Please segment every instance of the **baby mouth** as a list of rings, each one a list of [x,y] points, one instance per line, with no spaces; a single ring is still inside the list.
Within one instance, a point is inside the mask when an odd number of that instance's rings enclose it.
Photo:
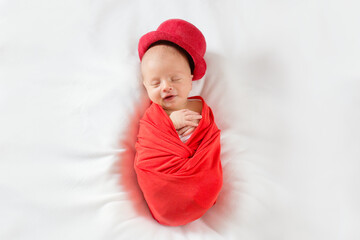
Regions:
[[[162,99],[165,101],[170,101],[176,97],[175,95],[169,95],[165,97]]]

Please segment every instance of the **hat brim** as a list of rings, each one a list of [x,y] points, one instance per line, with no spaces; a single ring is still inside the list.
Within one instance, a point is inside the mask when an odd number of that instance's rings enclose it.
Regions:
[[[194,64],[193,81],[201,79],[204,75],[206,71],[206,63],[203,57],[196,53],[194,49],[177,37],[161,31],[152,31],[142,36],[139,41],[138,48],[139,56],[141,61],[143,56],[148,49],[151,44],[156,42],[160,40],[164,40],[172,42],[178,45],[188,52],[192,58],[194,62]]]

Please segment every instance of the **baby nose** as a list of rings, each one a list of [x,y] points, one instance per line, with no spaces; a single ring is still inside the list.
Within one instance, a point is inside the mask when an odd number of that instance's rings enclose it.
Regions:
[[[162,87],[162,91],[164,92],[168,92],[168,91],[172,90],[172,86],[170,82],[166,81],[163,81]]]

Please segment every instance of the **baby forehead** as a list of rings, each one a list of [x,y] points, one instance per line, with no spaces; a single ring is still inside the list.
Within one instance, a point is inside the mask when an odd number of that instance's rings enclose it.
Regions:
[[[145,58],[160,56],[160,57],[166,55],[176,55],[183,56],[183,55],[179,50],[174,47],[169,45],[165,45],[161,44],[162,45],[156,45],[148,49],[145,53],[142,60],[142,61],[147,59]]]

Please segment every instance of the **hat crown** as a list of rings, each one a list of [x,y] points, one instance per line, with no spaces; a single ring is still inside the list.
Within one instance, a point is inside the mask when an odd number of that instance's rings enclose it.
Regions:
[[[205,38],[199,29],[192,24],[184,20],[180,19],[170,19],[160,24],[156,31],[152,31],[142,36],[139,41],[138,46],[138,54],[141,61],[145,53],[152,44],[162,40],[171,42],[179,46],[185,50],[191,57],[193,61],[194,65],[193,76],[193,81],[201,79],[204,75],[206,70],[206,63],[204,57],[206,50],[206,43]]]
[[[206,42],[204,37],[200,30],[197,27],[190,23],[184,20],[180,19],[170,19],[160,24],[160,25],[157,29],[157,31],[165,32],[171,35],[176,36],[179,38],[181,38],[183,42],[193,49],[198,54],[203,57],[205,55],[206,49]]]

